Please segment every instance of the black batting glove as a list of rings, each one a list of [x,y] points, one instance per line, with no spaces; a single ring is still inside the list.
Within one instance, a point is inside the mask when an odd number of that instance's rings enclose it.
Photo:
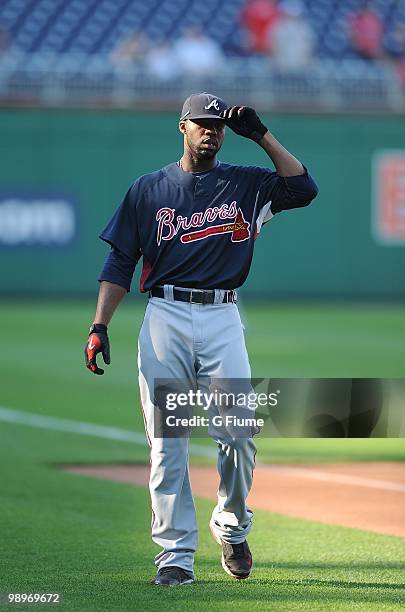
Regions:
[[[261,140],[268,130],[268,128],[262,123],[254,109],[250,107],[240,106],[233,106],[222,112],[222,116],[225,120],[225,124],[237,134],[257,142]]]
[[[97,366],[96,358],[97,354],[101,352],[105,364],[110,364],[110,351],[109,340],[107,332],[107,326],[102,324],[93,324],[90,328],[88,339],[84,350],[86,367],[95,374],[100,375],[104,375],[104,370]]]

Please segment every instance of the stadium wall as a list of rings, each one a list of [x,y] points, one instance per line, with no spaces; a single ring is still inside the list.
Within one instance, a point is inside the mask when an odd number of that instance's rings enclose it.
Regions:
[[[0,187],[0,292],[4,294],[83,294],[97,291],[97,277],[108,248],[96,238],[133,180],[141,174],[154,170],[181,157],[182,145],[175,114],[85,111],[2,110],[0,114],[1,152]],[[392,298],[405,297],[405,123],[388,117],[268,115],[263,118],[276,135],[310,170],[319,185],[320,194],[309,208],[280,214],[264,227],[257,241],[252,272],[243,293],[255,297]],[[266,165],[267,157],[258,146],[229,132],[219,159],[229,162],[250,165]],[[134,280],[133,291],[138,291]]]

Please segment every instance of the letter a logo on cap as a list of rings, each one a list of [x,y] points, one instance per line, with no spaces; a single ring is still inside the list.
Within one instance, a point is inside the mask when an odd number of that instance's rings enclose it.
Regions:
[[[219,113],[220,109],[217,99],[213,99],[208,105],[204,106],[205,111],[206,110],[208,110],[212,107],[214,107]]]

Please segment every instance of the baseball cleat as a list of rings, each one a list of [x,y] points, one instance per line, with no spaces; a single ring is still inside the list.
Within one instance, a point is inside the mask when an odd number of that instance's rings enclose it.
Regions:
[[[221,561],[224,571],[236,579],[245,579],[249,577],[253,563],[250,549],[246,540],[239,544],[231,544],[222,540],[216,534],[210,520],[210,530],[215,540],[222,548],[222,556]]]
[[[194,583],[195,579],[193,573],[187,571],[182,568],[175,566],[167,566],[158,570],[156,577],[150,583],[157,586],[174,586],[190,584]]]

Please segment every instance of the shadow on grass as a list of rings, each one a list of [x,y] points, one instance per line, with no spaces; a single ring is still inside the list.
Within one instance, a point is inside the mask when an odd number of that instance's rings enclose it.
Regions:
[[[130,563],[119,571],[100,572],[84,578],[81,572],[74,577],[79,579],[88,598],[92,592],[98,593],[91,604],[104,611],[104,605],[110,605],[109,609],[132,610],[144,608],[149,611],[164,610],[187,611],[193,606],[203,610],[224,610],[232,607],[255,605],[255,609],[266,609],[270,605],[272,609],[298,609],[297,602],[306,604],[305,609],[314,610],[329,609],[342,605],[350,609],[358,605],[367,610],[378,610],[387,605],[399,610],[405,599],[405,584],[396,581],[377,580],[375,575],[365,575],[365,581],[356,580],[356,571],[371,567],[375,571],[402,567],[401,563],[381,564],[356,564],[354,568],[350,564],[332,565],[316,563],[312,576],[310,566],[306,564],[257,564],[256,569],[248,580],[235,580],[225,574],[217,560],[198,559],[196,565],[196,584],[181,587],[164,588],[153,586],[149,583],[155,573],[152,564],[142,559],[135,566]],[[354,574],[347,574],[347,579],[339,579],[333,572],[339,569],[346,571],[353,568]],[[286,566],[291,570],[284,578],[277,570]],[[81,601],[81,609],[87,609],[86,605],[90,599]],[[321,569],[325,570],[319,574],[314,574]],[[70,594],[66,591],[66,600]],[[77,584],[74,589],[77,594]],[[77,599],[76,594],[72,601]]]
[[[334,587],[348,589],[372,589],[376,588],[380,589],[397,590],[403,590],[405,596],[405,583],[399,583],[398,584],[383,582],[360,582],[348,580],[347,581],[343,580],[301,579],[294,580],[294,579],[278,579],[270,581],[272,584],[276,584],[282,586],[286,585],[307,586],[311,586]]]
[[[198,572],[196,584],[175,588],[160,588],[136,581],[130,587],[136,594],[138,603],[143,600],[148,601],[148,609],[155,609],[154,604],[164,602],[168,605],[176,603],[179,610],[184,608],[179,604],[185,602],[188,607],[191,601],[195,604],[215,604],[216,609],[221,609],[225,606],[233,603],[239,605],[254,603],[259,605],[268,602],[283,602],[285,606],[290,603],[305,602],[319,610],[323,604],[328,603],[333,605],[342,604],[348,605],[365,604],[373,607],[394,604],[401,605],[404,601],[404,595],[395,590],[401,586],[387,583],[360,582],[328,580],[311,580],[295,581],[291,579],[282,580],[260,579],[252,577],[247,580],[219,579],[207,577],[203,578],[203,572]]]
[[[405,563],[399,562],[360,562],[336,563],[331,563],[327,562],[323,563],[319,562],[275,562],[271,561],[267,562],[259,561],[254,561],[255,568],[270,569],[308,570],[321,570],[325,571],[338,570],[358,571],[365,570],[377,571],[386,570],[405,570]]]
[[[217,563],[205,560],[198,563],[198,585],[224,588],[226,583],[227,588],[232,590],[232,597],[237,597],[238,589],[242,598],[250,597],[248,593],[244,593],[245,589],[250,591],[250,587],[254,587],[255,596],[258,600],[266,599],[265,594],[271,592],[271,597],[277,599],[289,599],[292,595],[315,601],[320,600],[324,596],[328,599],[345,601],[349,599],[353,601],[362,601],[386,603],[398,603],[402,594],[402,601],[405,601],[405,582],[395,582],[395,576],[392,582],[381,581],[344,579],[313,577],[282,578],[271,575],[271,570],[285,569],[302,571],[321,570],[328,572],[340,570],[353,572],[365,570],[373,570],[377,572],[383,570],[404,570],[405,564],[399,562],[355,563],[351,564],[309,563],[273,563],[255,562],[255,570],[266,570],[267,576],[255,575],[254,571],[249,579],[245,581],[232,580],[228,581],[204,576],[204,570],[211,574],[216,571],[220,571]]]

